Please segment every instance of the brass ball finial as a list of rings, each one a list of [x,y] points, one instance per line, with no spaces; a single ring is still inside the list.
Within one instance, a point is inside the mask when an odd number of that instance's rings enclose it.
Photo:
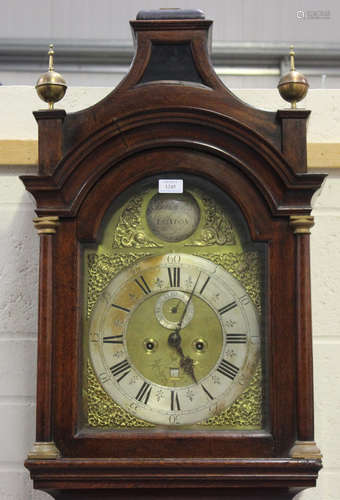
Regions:
[[[291,67],[289,72],[281,78],[277,87],[282,98],[287,101],[291,103],[291,108],[294,109],[296,108],[296,103],[301,100],[305,97],[308,91],[309,85],[306,79],[302,73],[296,71],[295,66],[295,56],[294,47],[292,44],[290,47],[290,65]]]
[[[66,83],[63,77],[58,73],[54,71],[54,60],[53,62],[54,51],[53,44],[50,44],[48,53],[49,57],[49,67],[48,71],[41,76],[38,80],[35,87],[38,95],[41,99],[49,104],[49,109],[52,110],[54,109],[54,103],[62,99],[66,93],[67,87]]]

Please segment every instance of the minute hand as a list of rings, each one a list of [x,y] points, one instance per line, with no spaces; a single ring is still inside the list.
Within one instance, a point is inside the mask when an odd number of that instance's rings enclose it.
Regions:
[[[178,332],[181,330],[183,321],[188,308],[193,296],[197,285],[201,274],[201,272],[200,272],[197,279],[191,292],[188,300],[186,304],[183,312],[179,322],[178,323],[176,330]]]

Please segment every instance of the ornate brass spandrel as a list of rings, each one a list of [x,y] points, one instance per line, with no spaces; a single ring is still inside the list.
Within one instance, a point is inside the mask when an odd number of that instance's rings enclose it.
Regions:
[[[145,217],[144,213],[142,214],[143,203],[145,196],[134,196],[129,200],[123,209],[113,235],[112,248],[149,248],[162,247],[162,244],[155,241],[150,238],[148,238],[145,232]]]
[[[263,401],[262,378],[262,366],[260,361],[255,373],[250,383],[247,388],[236,400],[231,406],[220,413],[211,417],[204,422],[201,423],[200,426],[208,426],[212,428],[237,429],[241,430],[252,429],[261,429],[263,426]]]
[[[205,254],[200,252],[198,255],[208,258],[214,263],[219,265],[235,277],[244,287],[256,307],[259,314],[261,314],[262,307],[261,292],[263,289],[263,267],[259,253],[254,251],[239,253],[213,253]]]
[[[88,387],[87,394],[88,420],[89,427],[102,428],[152,428],[154,425],[139,419],[127,412],[113,401],[104,390],[99,383],[95,375],[92,367],[90,361],[88,361],[87,368]]]
[[[149,256],[149,253],[118,253],[113,255],[109,255],[104,253],[99,254],[95,253],[90,253],[88,256],[88,280],[87,303],[87,317],[89,317],[99,295],[118,272],[134,263],[138,259]]]
[[[199,199],[201,200],[203,219],[203,223],[201,227],[197,232],[194,239],[185,244],[188,246],[201,246],[224,245],[235,245],[237,241],[234,229],[232,224],[224,209],[217,204],[213,199],[201,193],[196,194],[200,194]]]

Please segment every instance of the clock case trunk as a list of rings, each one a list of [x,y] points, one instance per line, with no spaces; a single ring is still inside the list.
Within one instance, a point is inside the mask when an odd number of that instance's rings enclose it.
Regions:
[[[244,104],[223,85],[214,72],[209,58],[211,22],[199,15],[182,19],[178,13],[170,19],[158,19],[154,15],[131,22],[137,51],[130,72],[117,88],[97,104],[80,112],[68,114],[61,110],[34,112],[39,128],[39,171],[37,176],[23,176],[22,180],[37,202],[37,226],[41,241],[40,258],[36,443],[26,462],[36,488],[46,491],[56,498],[150,498],[154,496],[188,498],[292,498],[298,491],[314,485],[321,465],[321,455],[314,441],[311,319],[309,254],[310,200],[325,176],[306,173],[306,122],[310,112],[305,110],[260,111]],[[252,240],[267,245],[267,265],[266,344],[269,424],[267,430],[252,432],[220,431],[183,432],[179,430],[90,432],[79,429],[81,372],[81,244],[96,241],[103,218],[116,198],[135,183],[145,178],[170,174],[191,174],[208,180],[228,195],[239,207],[247,223]]]

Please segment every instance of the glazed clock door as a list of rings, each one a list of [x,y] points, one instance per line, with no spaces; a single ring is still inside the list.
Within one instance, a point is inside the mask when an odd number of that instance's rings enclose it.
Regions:
[[[265,423],[264,364],[264,332],[262,319],[262,307],[264,299],[264,247],[251,242],[247,228],[240,211],[232,201],[215,186],[197,177],[177,174],[178,181],[183,181],[184,189],[182,193],[166,194],[158,192],[159,178],[155,177],[133,187],[113,205],[105,219],[99,244],[83,249],[84,282],[83,333],[84,368],[83,372],[84,402],[83,424],[94,430],[134,429],[146,427],[225,429],[262,429]]]

